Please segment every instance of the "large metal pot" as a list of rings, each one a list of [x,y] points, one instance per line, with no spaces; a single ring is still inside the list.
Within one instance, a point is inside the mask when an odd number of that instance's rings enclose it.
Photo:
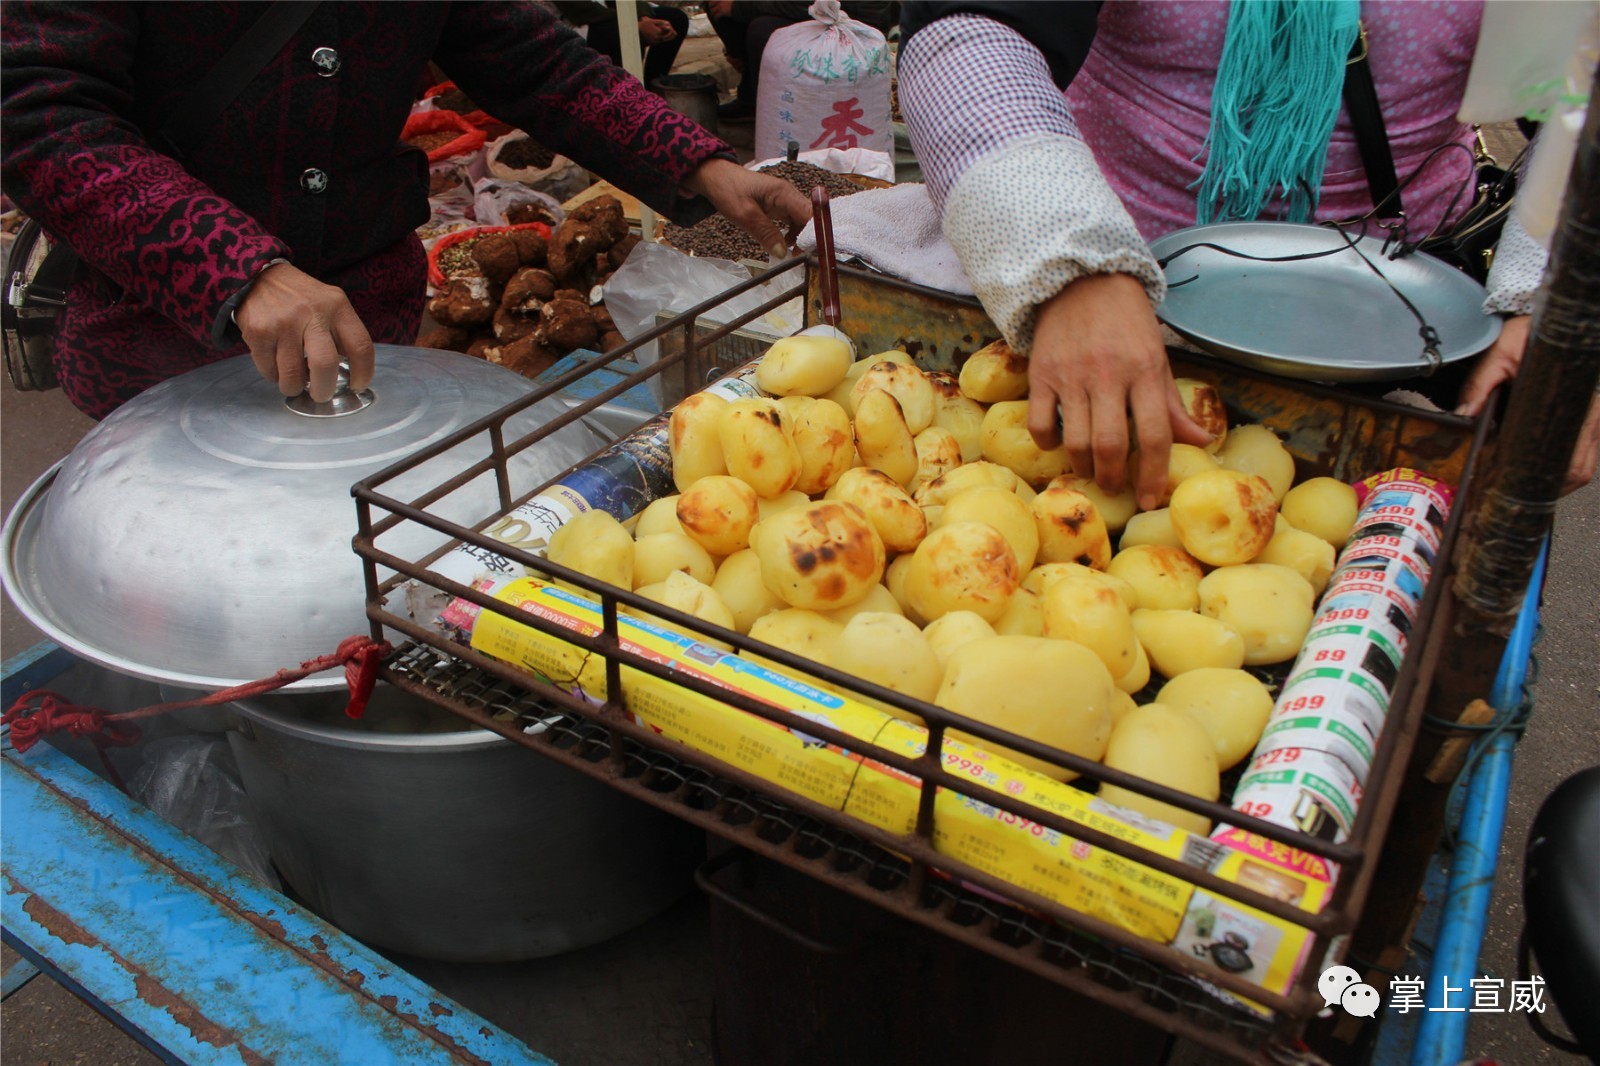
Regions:
[[[201,368],[143,392],[95,427],[63,462],[33,486],[6,521],[3,540],[5,587],[30,620],[65,647],[117,673],[158,682],[175,698],[260,678],[333,650],[343,637],[368,631],[361,561],[351,549],[357,516],[351,485],[525,395],[534,383],[485,361],[446,352],[379,346],[371,404],[348,394],[330,408],[307,412],[284,400],[244,356]],[[701,849],[698,836],[664,814],[442,712],[424,727],[423,705],[383,688],[369,709],[370,727],[342,720],[343,677],[333,670],[254,702],[235,705],[230,741],[277,867],[312,908],[353,934],[387,948],[435,958],[482,961],[531,957],[576,948],[628,928],[679,898]],[[530,491],[606,443],[585,425],[559,431],[509,463],[514,496]],[[463,444],[410,472],[389,490],[404,500],[423,494],[483,457]],[[493,478],[487,474],[430,508],[470,525],[499,510]],[[379,537],[380,546],[406,559],[423,556],[440,538],[416,524]],[[506,439],[532,431],[569,407],[553,398],[527,408],[507,424]],[[402,733],[377,733],[408,716],[417,724]]]
[[[581,948],[627,930],[665,909],[689,889],[704,840],[691,826],[485,730],[460,731],[458,718],[384,685],[360,724],[343,717],[344,697],[338,693],[291,694],[231,704],[240,721],[228,735],[246,791],[259,811],[260,825],[279,873],[311,908],[354,936],[388,950],[448,961],[489,962],[534,958]]]

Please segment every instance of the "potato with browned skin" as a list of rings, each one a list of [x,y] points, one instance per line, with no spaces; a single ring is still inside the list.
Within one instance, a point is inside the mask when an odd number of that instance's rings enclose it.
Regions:
[[[820,611],[847,606],[864,598],[883,577],[886,555],[883,542],[865,514],[853,503],[825,501],[802,508],[790,509],[759,523],[752,534],[752,546],[761,560],[761,577],[768,588],[791,606]]]

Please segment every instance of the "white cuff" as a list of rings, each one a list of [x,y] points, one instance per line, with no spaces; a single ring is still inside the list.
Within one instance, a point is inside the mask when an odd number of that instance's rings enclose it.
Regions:
[[[956,250],[982,304],[1014,350],[1026,354],[1031,346],[1036,308],[1081,276],[1124,272],[1140,280],[1154,304],[1165,298],[1165,277],[1120,200],[1104,180],[1087,145],[1071,137],[1038,135],[1011,143],[969,167],[949,194],[943,218],[944,232]]]

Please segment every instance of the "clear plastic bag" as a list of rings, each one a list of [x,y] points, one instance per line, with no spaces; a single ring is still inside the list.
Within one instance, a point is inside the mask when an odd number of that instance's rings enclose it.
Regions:
[[[679,313],[750,279],[749,270],[734,261],[692,256],[659,243],[641,242],[604,285],[604,300],[620,333],[629,341],[655,326],[660,312]],[[746,325],[744,329],[776,339],[792,334],[803,325],[803,301],[798,297]],[[787,274],[781,282],[768,282],[718,306],[717,313],[732,318],[768,300],[779,291],[796,283]],[[641,366],[652,365],[660,355],[653,341],[637,350],[634,357]],[[660,380],[650,382],[660,401]]]
[[[176,735],[143,745],[143,762],[128,783],[130,795],[176,827],[230,861],[254,879],[273,890],[282,891],[281,881],[272,865],[268,847],[258,827],[255,811],[239,780],[236,764],[226,738],[212,735]]]

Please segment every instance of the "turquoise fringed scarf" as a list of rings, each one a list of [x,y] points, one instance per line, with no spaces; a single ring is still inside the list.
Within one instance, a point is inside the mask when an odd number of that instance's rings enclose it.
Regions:
[[[1198,182],[1197,222],[1254,219],[1275,195],[1283,195],[1290,221],[1309,221],[1315,208],[1327,157],[1328,140],[1340,110],[1346,62],[1359,30],[1359,0],[1233,0],[1213,97],[1206,166]]]

